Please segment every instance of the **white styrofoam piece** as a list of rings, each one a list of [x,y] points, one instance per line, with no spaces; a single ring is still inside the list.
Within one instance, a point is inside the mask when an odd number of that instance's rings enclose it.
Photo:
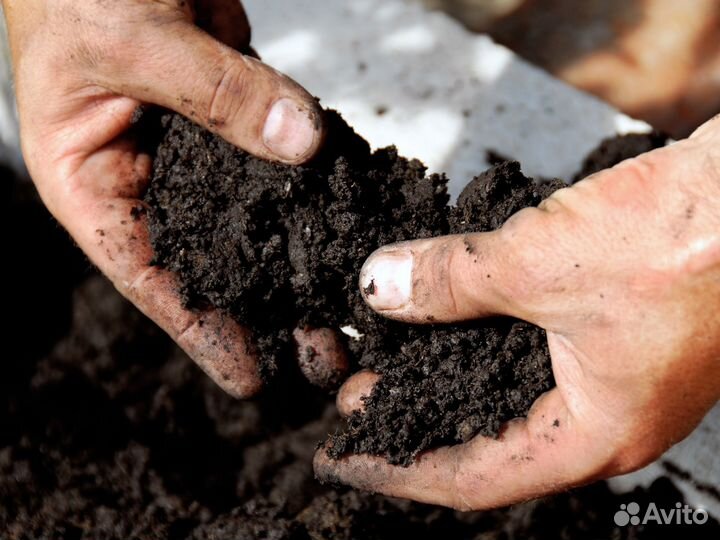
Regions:
[[[298,80],[330,107],[337,108],[353,126],[377,148],[395,143],[402,154],[422,159],[433,172],[446,172],[451,180],[450,189],[455,196],[470,178],[487,168],[486,149],[520,160],[527,175],[569,177],[578,170],[581,159],[603,138],[621,132],[650,130],[647,124],[633,120],[591,96],[579,92],[526,63],[504,47],[496,45],[487,36],[470,34],[444,14],[428,12],[418,5],[401,1],[365,0],[332,3],[320,0],[301,0],[283,3],[254,0],[244,2],[253,25],[253,44],[266,62]]]
[[[487,168],[486,151],[491,149],[520,161],[527,175],[568,178],[577,171],[584,156],[608,135],[650,131],[648,124],[632,119],[599,100],[570,87],[529,64],[485,36],[470,33],[444,14],[428,12],[415,3],[402,0],[354,0],[350,2],[329,2],[325,0],[297,0],[278,2],[248,0],[244,3],[253,26],[253,44],[265,62],[295,78],[330,107],[336,108],[375,148],[395,144],[403,155],[422,159],[432,172],[447,172],[452,192],[456,196],[468,180]],[[662,459],[672,462],[702,484],[720,487],[720,404],[713,409],[692,436],[670,450]],[[617,478],[610,484],[623,492],[667,473],[658,462],[636,473]],[[675,479],[691,504],[708,508],[715,515],[720,517],[720,502],[696,490],[691,482]]]

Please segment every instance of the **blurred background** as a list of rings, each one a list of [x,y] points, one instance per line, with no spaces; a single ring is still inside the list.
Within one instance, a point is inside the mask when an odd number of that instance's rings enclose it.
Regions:
[[[441,10],[455,18],[471,31],[486,33],[524,58],[572,85],[596,95],[629,115],[646,121],[678,138],[685,136],[705,120],[720,112],[720,2],[713,0],[417,0],[432,9]]]

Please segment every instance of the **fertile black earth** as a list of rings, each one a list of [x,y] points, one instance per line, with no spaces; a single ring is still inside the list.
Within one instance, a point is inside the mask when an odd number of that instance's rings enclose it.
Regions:
[[[209,304],[225,309],[257,334],[264,375],[268,379],[292,358],[291,330],[297,326],[353,327],[364,337],[346,341],[355,363],[384,375],[366,405],[366,415],[351,417],[349,428],[333,438],[332,453],[367,452],[386,456],[391,463],[409,464],[419,451],[442,444],[464,441],[477,434],[495,435],[503,422],[525,414],[535,399],[554,384],[543,330],[513,319],[485,321],[463,326],[414,326],[391,322],[373,313],[363,302],[356,281],[365,258],[381,245],[407,239],[495,229],[522,207],[535,205],[563,183],[554,181],[538,185],[521,173],[518,163],[502,163],[470,182],[454,207],[449,207],[445,176],[428,175],[420,162],[403,158],[392,147],[371,153],[366,142],[354,133],[335,112],[328,112],[329,142],[320,158],[306,166],[296,167],[268,162],[248,155],[178,115],[168,114],[162,119],[163,133],[148,194],[149,222],[157,262],[179,275],[184,298],[190,308]]]
[[[2,172],[1,216],[8,258],[6,295],[9,322],[0,388],[0,538],[394,538],[401,534],[419,538],[673,538],[690,533],[693,538],[718,538],[717,523],[703,529],[615,527],[611,517],[623,501],[654,502],[669,507],[681,498],[667,479],[619,499],[603,484],[498,511],[466,514],[317,485],[309,464],[317,442],[340,426],[327,393],[306,383],[289,364],[293,355],[290,331],[296,325],[327,326],[354,325],[366,338],[347,343],[357,365],[371,367],[385,376],[368,403],[367,420],[351,419],[356,435],[340,434],[335,448],[381,453],[393,462],[408,463],[421,448],[464,440],[474,433],[493,434],[502,420],[523,413],[537,394],[553,385],[542,331],[517,321],[496,321],[473,327],[410,327],[381,320],[364,306],[355,287],[360,264],[377,246],[401,239],[496,228],[519,207],[536,204],[558,184],[538,188],[521,175],[516,164],[502,164],[472,184],[456,209],[447,208],[443,176],[426,177],[422,164],[402,159],[391,148],[371,155],[366,144],[331,113],[331,136],[323,155],[309,167],[289,168],[254,160],[179,117],[165,117],[153,182],[148,194],[157,262],[179,273],[187,306],[218,305],[255,328],[269,392],[254,402],[234,402],[210,383],[172,342],[125,301],[89,265],[44,210],[30,188]],[[386,417],[397,425],[425,429],[422,439],[390,436]],[[409,383],[420,385],[429,400],[414,410]]]
[[[717,522],[701,527],[616,527],[612,519],[620,504],[632,501],[672,508],[682,497],[667,478],[622,497],[614,496],[604,483],[501,510],[461,514],[452,511],[320,485],[313,478],[311,461],[317,442],[340,425],[331,398],[298,375],[276,378],[276,390],[248,403],[227,397],[153,324],[128,303],[92,267],[43,208],[30,184],[3,170],[0,174],[0,224],[10,264],[5,266],[7,325],[0,391],[0,537],[11,539],[275,539],[395,539],[401,534],[420,539],[602,539],[719,538]]]
[[[312,163],[299,167],[267,162],[243,152],[179,115],[167,114],[161,120],[161,139],[157,149],[153,178],[146,196],[155,261],[179,275],[184,302],[191,308],[209,304],[222,308],[256,332],[263,376],[270,382],[276,372],[293,361],[292,329],[298,326],[341,328],[349,325],[364,337],[345,340],[354,365],[372,369],[383,376],[365,404],[365,413],[352,415],[346,428],[331,437],[330,456],[367,452],[385,457],[390,463],[408,465],[420,451],[441,445],[463,442],[478,434],[494,437],[505,421],[525,415],[537,397],[554,386],[544,331],[529,324],[511,319],[494,319],[462,325],[408,325],[389,321],[371,312],[361,297],[357,282],[362,262],[379,246],[402,240],[496,229],[521,208],[533,206],[565,184],[558,180],[535,182],[522,174],[518,163],[504,160],[469,183],[454,206],[447,206],[446,177],[427,174],[422,163],[399,156],[393,147],[371,152],[368,144],[333,111],[327,111],[328,138],[322,154]],[[582,175],[665,143],[660,134],[630,136],[606,142],[585,160]]]

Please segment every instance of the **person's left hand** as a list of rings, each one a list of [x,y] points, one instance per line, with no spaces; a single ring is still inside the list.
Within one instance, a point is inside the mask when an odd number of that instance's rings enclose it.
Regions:
[[[142,196],[151,171],[152,157],[140,151],[131,131],[133,115],[141,104],[156,104],[183,114],[234,144],[260,157],[295,164],[308,160],[319,148],[323,135],[322,115],[316,100],[298,84],[245,52],[249,50],[250,28],[241,4],[236,0],[3,0],[12,52],[24,158],[44,204],[117,289],[160,326],[225,390],[236,397],[248,397],[260,390],[261,380],[249,331],[218,310],[191,311],[182,305],[174,275],[149,263],[152,257]],[[325,329],[295,332],[301,352],[309,346],[318,352],[316,365],[325,360],[331,369],[347,362],[336,336]],[[47,268],[51,280],[53,268]]]

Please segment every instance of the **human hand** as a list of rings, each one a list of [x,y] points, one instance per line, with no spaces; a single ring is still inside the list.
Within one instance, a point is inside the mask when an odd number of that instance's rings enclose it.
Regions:
[[[382,248],[368,259],[360,276],[360,289],[373,291],[365,300],[379,313],[405,322],[452,322],[499,314],[527,320],[546,329],[557,387],[539,398],[525,419],[511,420],[496,439],[477,437],[467,443],[426,452],[407,468],[389,465],[382,457],[350,455],[334,462],[321,447],[313,462],[318,478],[384,494],[468,510],[505,505],[641,468],[689,434],[720,396],[720,130],[720,119],[703,126],[689,139],[624,162],[554,194],[539,206],[518,212],[498,231],[407,242]],[[378,375],[364,371],[348,380],[338,395],[338,409],[345,415],[362,408],[362,396],[369,394]]]
[[[69,0],[4,0],[14,66],[23,150],[28,169],[46,206],[96,265],[112,280],[117,289],[164,329],[219,385],[235,396],[248,397],[261,386],[250,333],[218,311],[189,311],[181,304],[173,275],[149,264],[152,256],[141,198],[150,174],[152,158],[138,149],[129,131],[133,114],[142,103],[158,104],[184,114],[232,143],[259,156],[296,164],[314,155],[323,137],[320,112],[314,99],[297,84],[254,58],[236,52],[248,49],[250,30],[242,7],[236,0],[127,0],[78,2]],[[295,333],[301,351],[313,346],[322,361],[339,362],[337,357],[322,358],[325,351],[339,350],[324,344],[335,339],[322,330]],[[217,39],[194,24],[202,23]]]

